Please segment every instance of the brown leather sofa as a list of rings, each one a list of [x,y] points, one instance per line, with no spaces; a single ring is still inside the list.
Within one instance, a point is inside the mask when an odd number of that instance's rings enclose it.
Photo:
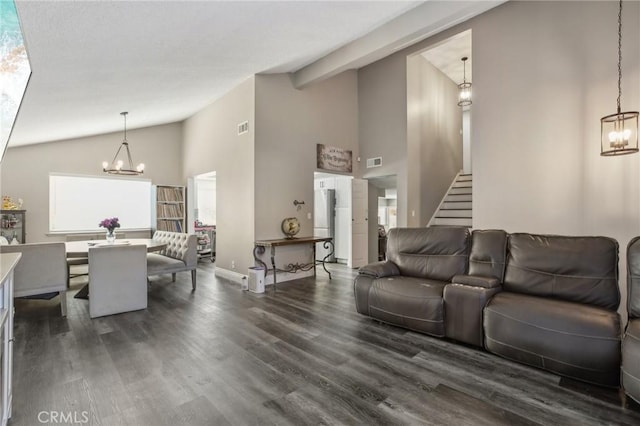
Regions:
[[[621,325],[616,311],[620,299],[617,270],[618,260],[618,245],[615,240],[604,237],[576,237],[523,234],[511,234],[498,230],[475,230],[471,236],[465,228],[439,227],[435,228],[393,229],[388,236],[387,260],[362,267],[354,283],[357,312],[383,321],[440,337],[446,337],[482,347],[500,356],[554,372],[558,374],[606,386],[619,386]]]
[[[628,271],[627,280],[628,297],[627,304],[629,320],[627,324],[622,346],[622,384],[626,394],[635,400],[640,403],[640,237],[635,237],[629,244],[627,248],[627,267]]]

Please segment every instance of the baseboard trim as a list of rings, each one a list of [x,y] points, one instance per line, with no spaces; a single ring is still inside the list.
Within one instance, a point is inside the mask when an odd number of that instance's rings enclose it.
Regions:
[[[248,276],[237,272],[219,267],[215,267],[215,275],[222,278],[229,280],[240,285],[242,285],[243,278],[248,279]],[[313,276],[313,270],[308,271],[301,271],[296,273],[278,272],[277,277],[279,283],[307,277]],[[265,279],[265,285],[273,285],[273,274],[271,271]]]
[[[215,271],[215,276],[223,278],[229,280],[241,286],[243,278],[248,279],[247,275],[246,275],[230,270],[219,267],[216,266]]]
[[[280,283],[297,279],[313,276],[313,269],[308,271],[300,271],[295,273],[281,272],[277,272],[277,277],[278,283]],[[265,279],[265,285],[273,285],[273,274],[274,273],[270,272]]]

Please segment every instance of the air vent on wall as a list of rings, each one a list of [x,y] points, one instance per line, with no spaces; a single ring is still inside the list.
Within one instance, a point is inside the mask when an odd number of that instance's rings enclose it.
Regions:
[[[241,135],[248,132],[249,131],[248,122],[249,121],[246,121],[239,124],[238,125],[238,135]]]
[[[367,168],[380,167],[382,164],[382,157],[378,157],[374,158],[371,158],[367,159],[366,166]]]

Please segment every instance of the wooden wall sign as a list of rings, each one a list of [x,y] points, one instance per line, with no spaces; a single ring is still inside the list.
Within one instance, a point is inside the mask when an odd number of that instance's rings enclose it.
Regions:
[[[336,147],[321,144],[317,144],[317,169],[327,170],[350,173],[352,172],[352,150],[346,150]]]

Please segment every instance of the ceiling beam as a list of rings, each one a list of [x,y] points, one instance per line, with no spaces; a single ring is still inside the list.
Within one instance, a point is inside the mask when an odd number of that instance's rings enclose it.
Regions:
[[[320,59],[296,71],[292,76],[295,87],[299,89],[316,82],[329,78],[346,70],[360,68],[385,57],[394,52],[414,44],[484,12],[506,2],[506,0],[493,0],[489,1],[428,1],[376,29],[363,37],[353,41]]]

